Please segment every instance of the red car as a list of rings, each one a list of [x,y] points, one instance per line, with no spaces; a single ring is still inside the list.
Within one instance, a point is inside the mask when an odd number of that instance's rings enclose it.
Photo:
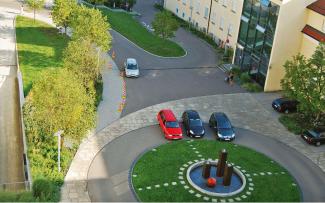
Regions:
[[[157,118],[159,124],[164,134],[166,139],[172,140],[175,139],[182,139],[182,130],[173,112],[169,109],[165,109],[163,110],[162,110],[158,113]]]

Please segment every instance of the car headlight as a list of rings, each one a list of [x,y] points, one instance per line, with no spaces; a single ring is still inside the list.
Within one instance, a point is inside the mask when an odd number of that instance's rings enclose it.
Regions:
[[[190,134],[194,134],[194,133],[191,129],[190,132],[189,130]]]
[[[218,137],[221,137],[219,138],[224,137],[222,135],[218,133],[218,135],[217,133]]]
[[[235,137],[235,133],[233,133],[231,137],[234,138]]]

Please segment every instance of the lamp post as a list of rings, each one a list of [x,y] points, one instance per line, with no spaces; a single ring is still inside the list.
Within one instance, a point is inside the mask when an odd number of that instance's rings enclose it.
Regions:
[[[60,161],[60,155],[61,141],[61,135],[62,135],[64,131],[62,130],[57,131],[59,132],[53,133],[55,134],[53,135],[58,137],[58,172],[62,171],[61,170]]]

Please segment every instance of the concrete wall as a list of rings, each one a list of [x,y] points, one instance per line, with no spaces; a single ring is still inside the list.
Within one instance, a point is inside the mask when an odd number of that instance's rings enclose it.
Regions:
[[[325,27],[324,25],[325,21],[325,16],[322,15],[313,11],[308,9],[308,15],[307,24],[320,31],[325,33]]]
[[[302,54],[308,58],[311,57],[314,52],[315,52],[316,48],[319,44],[320,43],[316,40],[307,35],[303,34],[303,37],[301,45],[300,52]]]
[[[283,2],[280,8],[276,31],[271,55],[268,73],[266,78],[264,90],[267,91],[275,91],[281,89],[280,80],[284,77],[285,71],[283,66],[286,60],[290,59],[300,51],[302,40],[303,35],[301,31],[306,24],[307,20],[308,9],[305,8],[316,0],[288,0]]]

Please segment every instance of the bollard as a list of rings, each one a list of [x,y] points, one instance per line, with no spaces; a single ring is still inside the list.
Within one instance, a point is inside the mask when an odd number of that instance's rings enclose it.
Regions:
[[[227,155],[228,154],[226,150],[227,149],[222,149],[219,153],[219,158],[217,168],[217,177],[222,177],[224,173],[225,165],[226,167]]]
[[[202,176],[204,179],[208,179],[210,177],[211,165],[209,161],[206,161],[203,166],[202,171]]]
[[[223,180],[223,185],[225,186],[229,186],[231,183],[231,179],[233,172],[233,165],[229,164],[227,164],[225,168]]]

